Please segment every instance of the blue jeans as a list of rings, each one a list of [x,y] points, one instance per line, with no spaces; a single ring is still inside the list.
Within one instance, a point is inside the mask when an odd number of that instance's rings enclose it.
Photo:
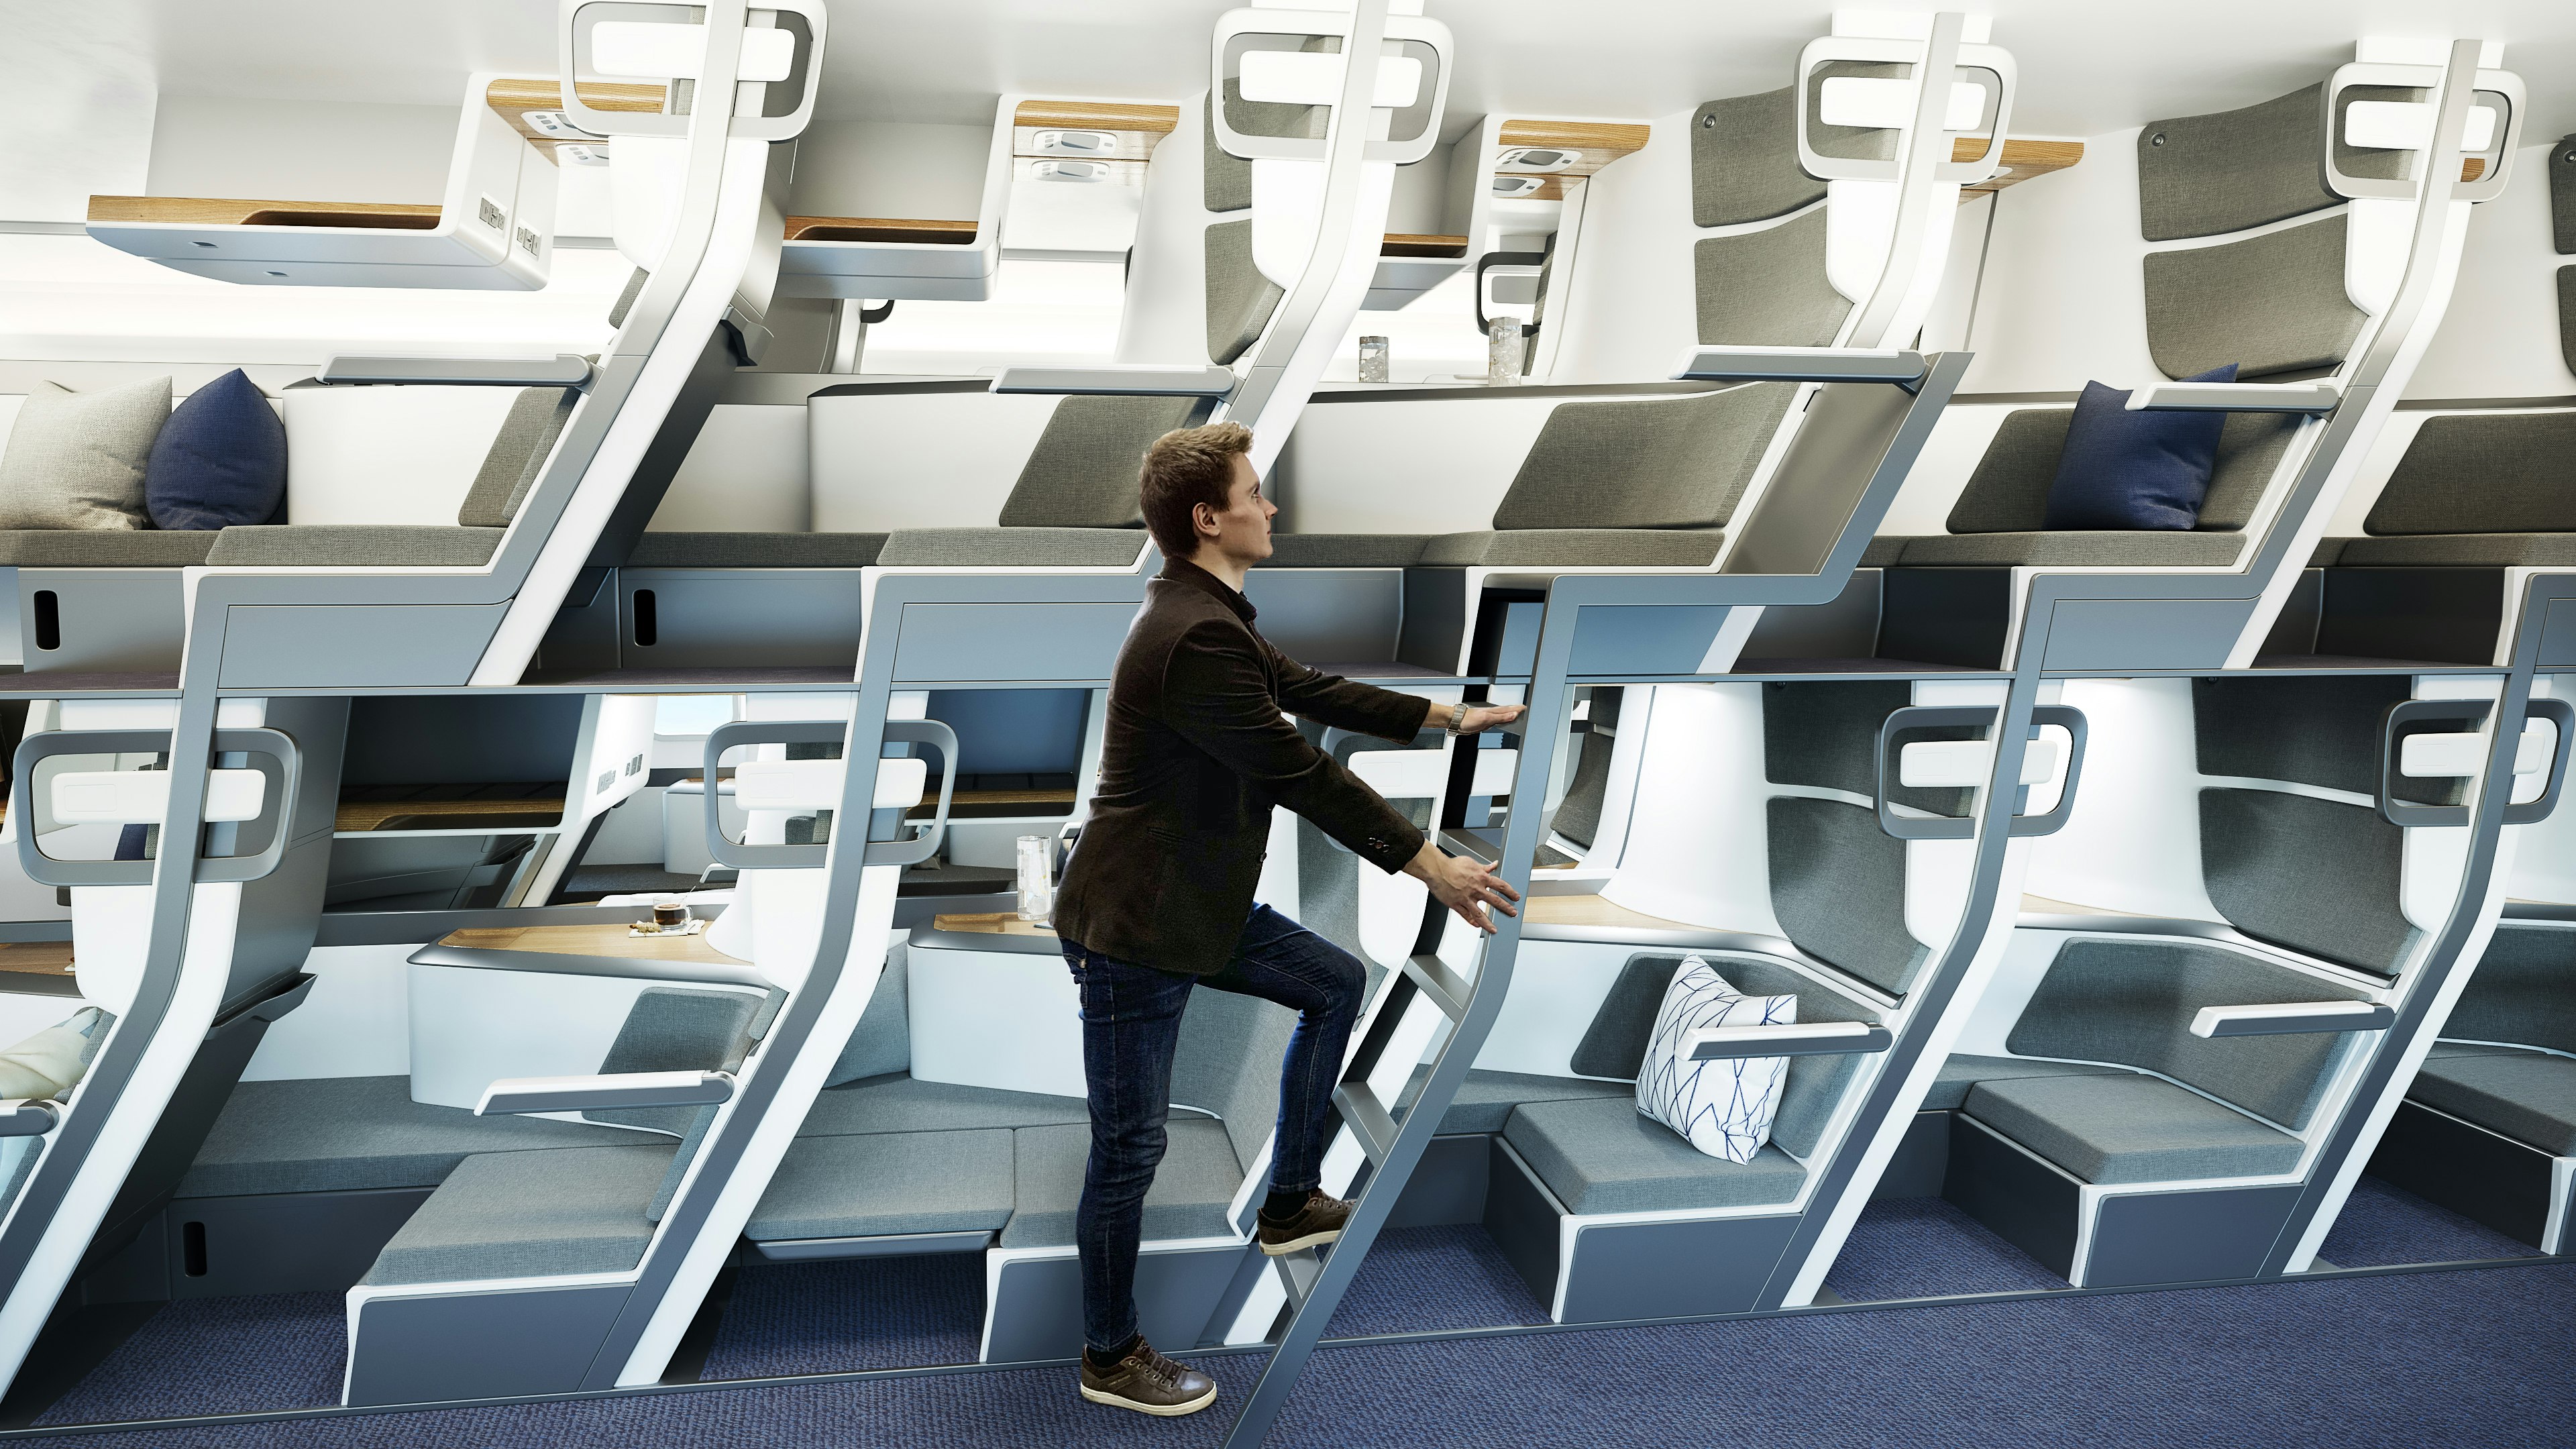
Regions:
[[[1331,1099],[1366,988],[1366,969],[1357,958],[1266,905],[1253,907],[1230,959],[1219,972],[1199,977],[1120,962],[1066,940],[1063,952],[1079,986],[1092,1143],[1076,1220],[1087,1345],[1103,1354],[1124,1345],[1137,1331],[1133,1289],[1144,1200],[1165,1150],[1171,1073],[1184,1009],[1195,985],[1252,996],[1299,1011],[1301,1017],[1283,1061],[1271,1176],[1273,1191],[1303,1192],[1317,1188],[1333,1115]]]

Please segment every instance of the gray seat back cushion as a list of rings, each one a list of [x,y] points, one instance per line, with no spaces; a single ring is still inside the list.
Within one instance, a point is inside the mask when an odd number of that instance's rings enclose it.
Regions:
[[[2569,459],[2576,456],[2576,412],[2441,416],[2424,422],[2365,519],[2364,530],[2372,535],[2412,535],[2576,532],[2576,488],[2569,487]]]
[[[1285,293],[1258,270],[1253,261],[1251,220],[1212,223],[1203,234],[1207,349],[1211,363],[1231,365],[1258,341]]]
[[[1587,1076],[1633,1080],[1638,1073],[1662,999],[1683,957],[1660,953],[1630,959],[1569,1060],[1572,1071]],[[1792,1057],[1770,1141],[1801,1158],[1813,1151],[1858,1066],[1856,1055]],[[1699,953],[1726,981],[1748,996],[1796,995],[1799,1022],[1879,1021],[1876,1012],[1776,961],[1743,953]]]
[[[1825,198],[1825,182],[1805,174],[1798,164],[1795,131],[1797,95],[1794,86],[1705,103],[1691,119],[1693,221],[1699,228],[1738,225],[1779,217]]]
[[[2070,408],[2019,409],[2006,417],[1953,507],[1944,525],[1952,535],[2044,531],[2048,500],[2073,414]],[[2195,526],[2200,530],[2241,530],[2250,520],[2298,424],[2292,415],[2231,414],[2222,426],[2212,478]]]
[[[1574,773],[1552,823],[1555,833],[1588,848],[1596,838],[1615,749],[1616,730],[1623,688],[1604,686],[1592,690],[1587,732],[1577,740],[1578,753]]]
[[[754,1025],[765,1017],[763,998],[745,994],[654,987],[639,994],[601,1066],[601,1074],[710,1069],[730,1071],[738,1067],[749,1051]],[[646,1207],[646,1221],[659,1222],[719,1110],[714,1106],[616,1109],[583,1113],[590,1120],[680,1134],[682,1142]]]
[[[1906,843],[1886,835],[1873,810],[1838,801],[1774,796],[1766,804],[1770,896],[1775,914],[1787,936],[1801,951],[1892,994],[1902,996],[1929,957],[1927,947],[1913,938],[1905,922]]]
[[[1693,246],[1698,339],[1703,344],[1818,346],[1830,345],[1853,305],[1830,285],[1825,273],[1826,212],[1822,208],[1772,228],[1738,235],[1702,238]]]
[[[1302,139],[1323,139],[1329,117],[1329,108],[1288,103],[1246,101],[1241,95],[1239,78],[1226,78],[1220,90],[1228,124],[1241,135]],[[1217,142],[1212,110],[1203,113],[1202,190],[1204,208],[1213,213],[1248,209],[1252,204],[1252,162],[1225,152]]]
[[[910,1071],[908,1020],[908,950],[899,943],[890,948],[876,986],[850,1038],[824,1081],[827,1088],[872,1077]]]
[[[2446,1039],[2513,1043],[2576,1054],[2576,934],[2565,930],[2500,924],[2442,1032]]]
[[[468,527],[506,528],[512,521],[557,441],[580,393],[574,388],[524,388],[512,404],[458,512],[458,524]]]
[[[123,386],[77,393],[48,381],[37,382],[24,399],[0,456],[0,529],[135,530],[150,528],[144,497],[144,477],[152,447],[170,413],[171,378],[163,376]]]
[[[1838,790],[1868,797],[1877,789],[1877,744],[1887,716],[1912,704],[1912,684],[1904,681],[1830,682],[1766,682],[1762,691],[1765,777],[1772,784]],[[1967,809],[1973,792],[1963,789],[1895,786],[1889,792],[1892,801],[1939,814],[1958,815]],[[1908,740],[1965,740],[1981,738],[1983,731],[1970,725],[1909,732]]]
[[[1060,399],[997,519],[1003,527],[1141,528],[1140,483],[1142,459],[1147,447],[1163,434],[1186,424],[1197,398],[1070,396]]]
[[[2197,767],[2202,774],[2282,781],[2366,794],[2376,789],[2380,730],[2387,711],[2412,695],[2411,680],[2404,676],[2327,676],[2310,678],[2195,678],[2192,683]]]
[[[1297,1022],[1297,1013],[1261,999],[1210,989],[1193,990],[1184,1014],[1173,1062],[1170,1099],[1175,1105],[1199,1108],[1219,1116],[1238,1161],[1249,1164],[1276,1124],[1280,1067]]]
[[[2340,199],[2324,188],[2320,163],[2323,146],[2323,86],[2318,84],[2244,109],[2148,122],[2136,140],[2142,237],[2149,242],[2213,236],[2275,222],[2337,204]]]
[[[2199,799],[2204,883],[2210,899],[2230,922],[2250,937],[2387,978],[2394,975],[2419,934],[2399,909],[2404,833],[2370,808],[2267,790],[2204,788]]]
[[[2168,377],[2183,378],[2229,363],[2237,363],[2240,379],[2331,369],[2341,364],[2365,317],[2345,293],[2346,224],[2339,215],[2247,239],[2198,248],[2150,253],[2144,260],[2146,322],[2152,358]]]
[[[1723,529],[1795,394],[1793,384],[1762,383],[1675,401],[1568,403],[1553,409],[1493,517],[1497,531],[1548,529]]]
[[[648,282],[650,274],[646,268],[637,267],[632,270],[628,279],[612,306],[607,319],[611,328],[622,327],[633,305]]]
[[[2190,1034],[2189,1026],[2202,1007],[2358,999],[2363,993],[2218,947],[2186,942],[2079,939],[2065,942],[2006,1040],[2014,1054],[2124,1064],[2160,1073],[2293,1129],[2305,1127],[2350,1034],[2302,1034],[2203,1039]]]

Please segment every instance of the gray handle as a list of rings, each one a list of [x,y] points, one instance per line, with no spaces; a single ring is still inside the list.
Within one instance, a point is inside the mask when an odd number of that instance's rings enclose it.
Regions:
[[[172,739],[168,730],[50,731],[26,737],[15,750],[10,809],[21,825],[17,843],[21,867],[32,882],[53,886],[149,885],[153,878],[156,861],[65,861],[45,855],[38,844],[32,790],[34,767],[44,759],[65,755],[169,753]],[[246,754],[267,778],[259,820],[273,823],[263,849],[244,856],[196,857],[192,880],[200,883],[245,882],[265,877],[277,868],[293,833],[289,816],[300,779],[300,753],[290,737],[271,728],[217,729],[212,736],[213,754]],[[257,764],[266,757],[274,767]]]
[[[2399,827],[2467,826],[2473,821],[2469,805],[2431,805],[2400,800],[2394,795],[2403,740],[2417,734],[2463,732],[2482,724],[2494,707],[2491,701],[2462,699],[2409,699],[2393,705],[2384,716],[2381,729],[2379,775],[2376,802],[2382,817]],[[2444,730],[2434,726],[2455,726]]]
[[[1899,840],[1953,840],[1974,838],[1975,820],[1969,817],[1912,818],[1895,815],[1889,789],[1899,777],[1899,752],[1905,735],[1927,729],[1961,727],[1993,727],[1999,710],[1984,706],[1911,706],[1892,711],[1881,724],[1876,763],[1875,803],[1882,830]],[[2015,837],[2043,836],[2061,829],[2071,817],[2089,735],[2088,722],[2080,710],[2063,705],[2034,707],[2030,723],[2033,732],[2046,725],[2066,727],[2071,737],[2069,763],[2057,805],[2042,815],[2013,815],[2008,832]]]

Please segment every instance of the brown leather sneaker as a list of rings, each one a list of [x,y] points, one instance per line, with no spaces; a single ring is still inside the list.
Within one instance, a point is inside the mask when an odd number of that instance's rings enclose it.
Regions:
[[[1331,1243],[1341,1236],[1354,1206],[1351,1201],[1335,1198],[1319,1190],[1311,1192],[1304,1206],[1293,1216],[1283,1221],[1273,1221],[1265,1212],[1257,1220],[1256,1244],[1264,1255],[1278,1257]]]
[[[1164,1417],[1189,1415],[1207,1407],[1216,1398],[1217,1386],[1209,1376],[1164,1357],[1140,1338],[1129,1352],[1107,1371],[1096,1368],[1088,1351],[1082,1355],[1080,1393],[1085,1400]]]

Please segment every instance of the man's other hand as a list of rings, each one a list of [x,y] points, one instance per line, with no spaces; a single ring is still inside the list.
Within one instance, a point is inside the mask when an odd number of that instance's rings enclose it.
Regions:
[[[1404,867],[1405,873],[1422,880],[1436,899],[1466,922],[1489,935],[1495,929],[1485,909],[1488,905],[1508,916],[1518,915],[1513,905],[1521,896],[1500,878],[1495,867],[1472,859],[1449,855],[1427,840],[1418,855]]]
[[[1526,706],[1514,704],[1497,706],[1470,706],[1460,730],[1460,734],[1476,734],[1490,728],[1517,720],[1525,713]]]

